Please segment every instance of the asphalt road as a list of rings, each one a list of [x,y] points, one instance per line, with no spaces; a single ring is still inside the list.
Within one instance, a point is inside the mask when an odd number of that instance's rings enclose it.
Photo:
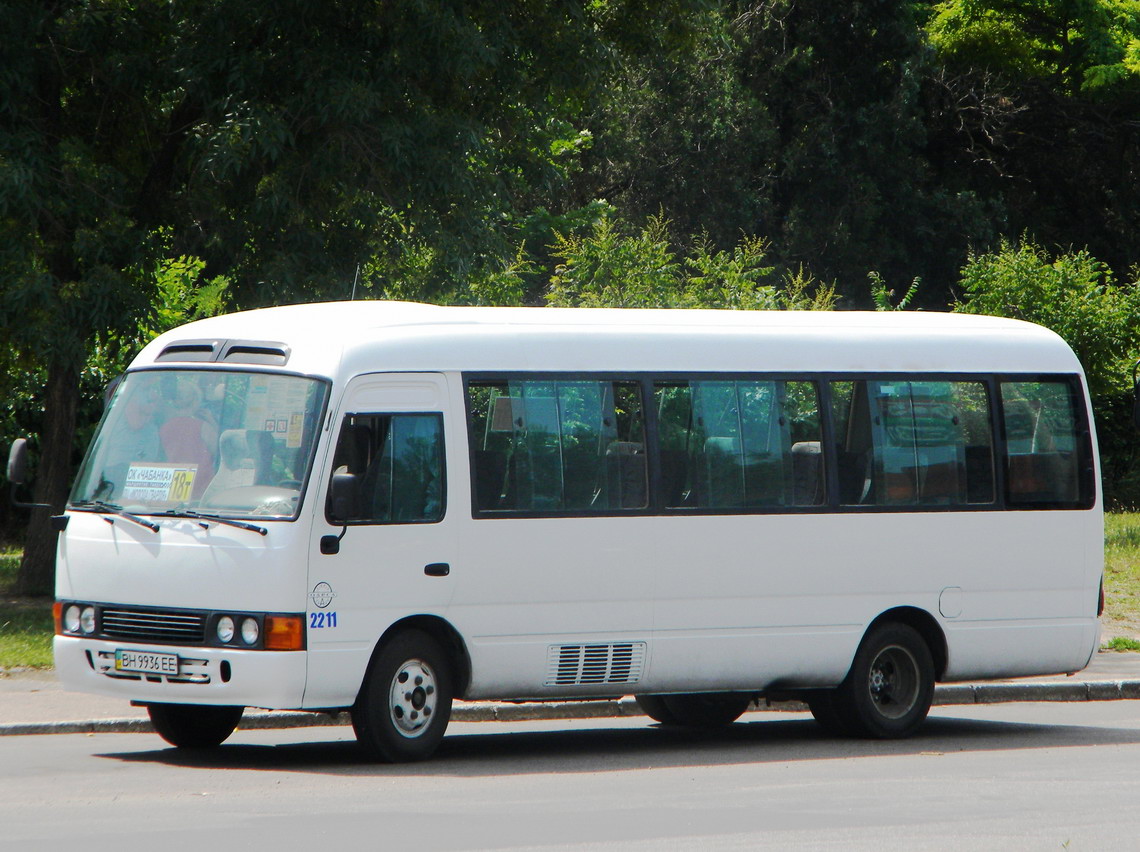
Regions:
[[[658,728],[642,718],[454,724],[433,762],[396,767],[363,762],[346,728],[238,731],[222,749],[199,755],[169,749],[153,733],[0,737],[0,849],[162,850],[309,849],[455,850],[480,849],[938,849],[1136,849],[1140,831],[1140,701],[937,707],[921,735],[907,741],[884,743],[830,739],[804,714],[754,713],[721,732],[695,735]]]

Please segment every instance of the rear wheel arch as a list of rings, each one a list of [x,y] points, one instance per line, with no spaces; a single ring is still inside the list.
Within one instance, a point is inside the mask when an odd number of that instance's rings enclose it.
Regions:
[[[945,634],[938,622],[929,612],[916,607],[898,607],[886,611],[873,620],[864,633],[864,638],[880,625],[890,622],[904,624],[915,630],[923,640],[930,652],[934,665],[935,680],[939,681],[944,677],[948,663],[948,649]]]

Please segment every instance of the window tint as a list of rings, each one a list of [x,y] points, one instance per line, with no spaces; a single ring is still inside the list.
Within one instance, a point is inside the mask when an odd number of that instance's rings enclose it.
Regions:
[[[1001,383],[1001,393],[1006,435],[1008,498],[1014,504],[1071,504],[1085,501],[1089,487],[1081,477],[1083,439],[1079,433],[1079,421],[1072,387],[1068,382],[1056,381],[1029,382],[1012,381]]]
[[[656,382],[654,386],[654,401],[658,417],[662,478],[666,507],[739,508],[820,505],[824,498],[818,396],[813,382],[707,380],[703,381]]]
[[[382,524],[431,522],[441,520],[443,513],[443,453],[441,416],[437,414],[352,414],[344,419],[333,462],[333,476],[345,477],[351,496],[351,506],[346,517],[338,518],[337,522]],[[327,513],[332,516],[331,505]]]
[[[978,382],[871,380],[831,383],[841,503],[845,505],[934,506],[990,503],[994,501],[993,445],[986,385]]]
[[[589,380],[521,380],[470,384],[468,389],[469,421],[473,450],[476,507],[482,511],[582,512],[646,508],[648,504],[644,419],[638,383]]]

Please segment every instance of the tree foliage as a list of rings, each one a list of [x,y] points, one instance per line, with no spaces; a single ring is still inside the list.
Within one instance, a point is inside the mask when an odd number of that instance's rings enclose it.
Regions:
[[[1132,366],[1140,352],[1140,282],[1118,283],[1110,269],[1084,250],[1064,252],[1054,256],[1026,238],[1016,244],[1004,240],[994,252],[972,254],[962,272],[963,299],[954,306],[957,311],[1011,317],[1038,323],[1058,333],[1073,349],[1085,369],[1099,432],[1105,490],[1112,502],[1133,507],[1140,504],[1140,479],[1134,427],[1131,421]]]
[[[43,452],[37,500],[60,505],[70,476],[72,435],[98,411],[101,384],[150,333],[198,312],[321,298],[399,298],[475,304],[601,304],[769,307],[947,307],[964,263],[981,288],[962,297],[978,305],[1014,271],[981,275],[990,258],[1030,266],[1058,246],[1075,283],[1100,259],[1105,294],[1128,290],[1111,277],[1140,263],[1140,0],[991,0],[808,2],[801,0],[483,0],[327,0],[182,0],[0,0],[0,333],[6,436],[35,431]],[[30,529],[41,568],[51,541],[43,512]],[[896,298],[884,282],[920,280],[923,286]],[[1090,369],[1117,375],[1120,359]],[[1109,357],[1089,340],[1087,358]],[[28,586],[46,590],[44,571]]]
[[[1140,3],[1130,0],[951,0],[938,4],[925,28],[937,63],[927,88],[929,159],[947,186],[978,197],[998,232],[1010,240],[1027,231],[1045,245],[1083,247],[1121,272],[1140,262],[1134,224],[1140,215],[1140,66]]]
[[[954,306],[956,311],[1018,318],[1046,326],[1060,335],[1074,350],[1085,369],[1091,393],[1098,398],[1130,391],[1131,365],[1140,347],[1140,284],[1119,285],[1110,269],[1085,251],[1066,252],[1054,257],[1029,239],[1016,244],[1003,240],[997,251],[971,255],[962,272],[963,300]]]
[[[553,251],[560,261],[551,280],[547,301],[554,306],[651,308],[655,307],[718,308],[756,310],[798,309],[828,310],[836,304],[834,288],[821,285],[801,270],[780,272],[768,259],[768,242],[760,238],[743,238],[730,250],[715,250],[707,236],[699,235],[683,257],[678,257],[669,233],[669,222],[657,215],[636,233],[624,233],[618,222],[606,217],[597,222],[590,233],[582,236],[559,237]]]
[[[213,275],[223,274],[239,307],[346,295],[355,269],[363,266],[370,285],[391,286],[417,272],[419,296],[437,296],[510,255],[517,202],[548,193],[564,173],[567,147],[579,134],[571,122],[588,90],[604,77],[615,51],[637,47],[639,27],[676,14],[682,2],[645,9],[638,3],[517,0],[444,4],[424,0],[299,2],[295,0],[187,0],[176,5],[145,0],[66,0],[37,4],[8,0],[0,8],[7,30],[0,47],[0,324],[16,364],[46,370],[38,500],[59,507],[66,493],[82,366],[97,340],[127,338],[152,317],[152,304],[161,299],[152,272],[164,257],[200,258]],[[44,517],[33,517],[22,588],[48,591],[51,537]]]

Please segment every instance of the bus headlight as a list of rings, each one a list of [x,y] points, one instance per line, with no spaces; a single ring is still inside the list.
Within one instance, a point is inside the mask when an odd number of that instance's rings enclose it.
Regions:
[[[63,619],[63,627],[66,632],[71,633],[77,633],[80,629],[80,606],[72,604],[65,609]]]
[[[233,619],[229,616],[222,616],[218,621],[216,627],[216,633],[218,638],[223,644],[227,644],[233,640],[235,633],[235,624]]]
[[[95,608],[92,606],[87,606],[82,609],[79,618],[79,627],[83,634],[94,634],[96,626]]]
[[[241,632],[242,640],[248,645],[255,645],[259,637],[259,628],[257,620],[251,617],[247,617],[242,621]]]

